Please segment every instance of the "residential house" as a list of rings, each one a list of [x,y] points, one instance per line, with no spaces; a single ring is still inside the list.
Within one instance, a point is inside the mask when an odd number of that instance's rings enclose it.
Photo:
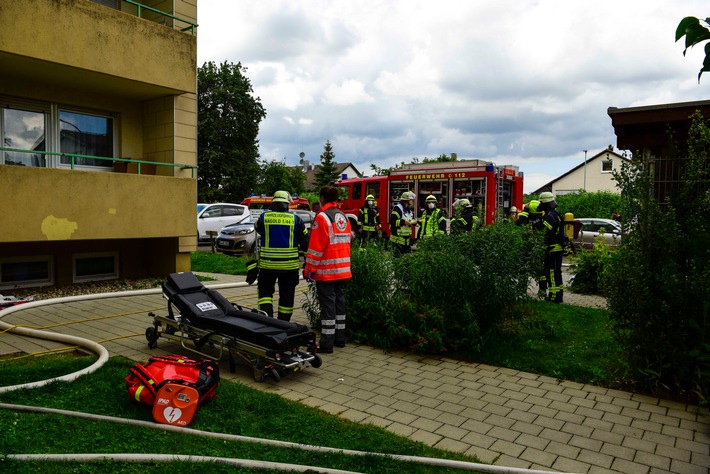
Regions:
[[[196,250],[196,124],[197,0],[141,0],[143,4],[121,0],[26,0],[1,2],[0,13],[0,125],[0,202],[4,203],[0,227],[0,290],[22,286],[59,285],[102,279],[159,276],[190,269],[190,252]]]
[[[619,170],[623,161],[628,159],[613,151],[611,144],[608,148],[599,152],[563,174],[534,191],[533,194],[538,194],[545,191],[551,191],[558,195],[577,193],[581,190],[592,192],[606,191],[616,193],[620,192],[613,178],[613,170]]]

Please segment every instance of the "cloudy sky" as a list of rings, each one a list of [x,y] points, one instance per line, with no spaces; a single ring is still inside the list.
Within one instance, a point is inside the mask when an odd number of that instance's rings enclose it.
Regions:
[[[337,163],[352,162],[361,173],[372,174],[371,163],[383,168],[413,159],[456,153],[460,159],[479,159],[518,166],[525,175],[525,189],[528,193],[583,162],[585,148],[590,158],[617,141],[606,108],[639,106],[710,99],[710,74],[696,82],[705,52],[696,47],[683,56],[683,42],[674,43],[676,26],[684,16],[709,17],[708,1],[682,0],[599,0],[595,2],[569,0],[202,0],[198,4],[198,66],[210,61],[240,63],[268,114],[260,126],[260,154],[264,160],[286,160],[287,165],[298,165],[302,150],[311,163],[318,163],[326,140],[331,140]]]

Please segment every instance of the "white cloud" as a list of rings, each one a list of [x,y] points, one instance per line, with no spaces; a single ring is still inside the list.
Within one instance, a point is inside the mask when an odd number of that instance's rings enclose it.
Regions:
[[[531,191],[580,163],[582,149],[599,150],[617,142],[606,108],[708,99],[710,80],[696,83],[704,52],[699,47],[682,56],[683,45],[674,41],[675,27],[684,16],[707,17],[707,3],[696,0],[601,0],[593,3],[564,0],[411,0],[405,1],[369,0],[242,0],[200,0],[198,9],[198,62],[241,62],[268,114],[260,128],[260,150],[263,157],[286,158],[288,164],[297,164],[302,150],[311,162],[317,161],[326,140],[332,141],[337,162],[354,162],[359,170],[368,172],[371,163],[383,168],[413,158],[456,152],[460,158],[477,158],[518,166],[525,173],[526,191]]]

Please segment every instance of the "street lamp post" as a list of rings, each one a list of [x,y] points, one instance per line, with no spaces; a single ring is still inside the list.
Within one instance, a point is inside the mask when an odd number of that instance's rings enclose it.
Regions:
[[[586,177],[587,159],[587,154],[588,150],[583,150],[583,151],[585,155],[584,158],[584,177],[583,188],[585,192],[586,190]]]

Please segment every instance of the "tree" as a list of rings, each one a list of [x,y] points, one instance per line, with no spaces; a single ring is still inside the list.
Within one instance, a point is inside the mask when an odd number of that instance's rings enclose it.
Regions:
[[[315,181],[316,189],[326,185],[332,185],[339,177],[338,173],[335,166],[335,155],[333,152],[332,146],[329,140],[327,140],[324,146],[324,151],[320,157],[321,165],[315,175]]]
[[[284,190],[293,194],[295,193],[302,194],[305,190],[305,183],[306,175],[301,169],[292,167],[287,167],[284,162],[279,162],[272,161],[263,164],[261,174],[262,178],[258,190],[259,194],[273,195],[276,190]]]
[[[710,25],[710,18],[706,18],[705,20],[701,20],[695,17],[685,17],[679,24],[676,31],[676,42],[684,36],[686,37],[685,44],[685,48],[683,52],[684,57],[689,48],[706,41],[710,41],[710,31],[707,27],[702,25],[701,21],[707,25]],[[698,83],[703,72],[710,71],[710,42],[705,44],[705,58],[701,69],[698,76]]]
[[[259,130],[259,123],[267,115],[259,99],[252,96],[253,90],[249,80],[245,75],[246,69],[239,64],[223,63],[218,67],[211,61],[198,68],[198,202],[214,202],[218,201],[239,202],[253,191],[260,171],[257,134]]]

